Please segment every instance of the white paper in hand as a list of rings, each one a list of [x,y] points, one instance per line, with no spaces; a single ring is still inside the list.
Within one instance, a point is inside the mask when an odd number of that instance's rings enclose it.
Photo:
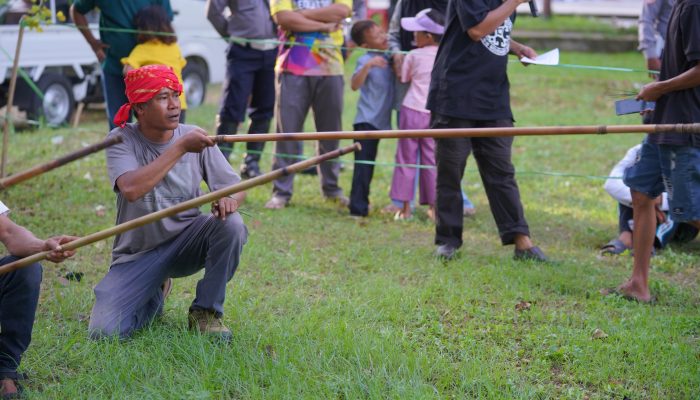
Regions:
[[[543,54],[538,55],[535,59],[531,59],[527,57],[524,57],[520,59],[521,62],[526,63],[544,65],[559,65],[559,49],[557,48]]]

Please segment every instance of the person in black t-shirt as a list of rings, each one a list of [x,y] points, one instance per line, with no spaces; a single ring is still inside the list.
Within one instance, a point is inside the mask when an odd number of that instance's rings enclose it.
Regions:
[[[700,138],[700,134],[667,133],[649,135],[643,144],[640,157],[635,164],[625,172],[624,183],[632,189],[634,220],[633,242],[634,266],[631,278],[613,291],[627,298],[643,302],[652,301],[648,286],[648,276],[656,223],[654,199],[666,190],[668,194],[670,214],[674,221],[688,223],[700,229]],[[672,10],[667,33],[659,80],[645,85],[638,94],[637,99],[656,102],[652,124],[700,123],[700,0],[678,0]]]
[[[513,127],[513,116],[511,112],[507,71],[508,54],[533,58],[537,56],[534,50],[511,39],[516,7],[527,0],[451,0],[448,5],[446,31],[440,44],[433,72],[427,107],[432,113],[431,129],[486,127]],[[515,259],[548,260],[543,252],[531,242],[511,159],[512,137],[494,138],[462,138],[436,139],[437,193],[436,255],[446,259],[452,259],[462,243],[463,222],[460,185],[469,152],[473,151],[502,243],[515,245]]]

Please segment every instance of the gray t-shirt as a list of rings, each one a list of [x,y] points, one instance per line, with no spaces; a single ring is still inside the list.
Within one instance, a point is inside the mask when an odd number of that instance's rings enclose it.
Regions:
[[[123,142],[106,148],[108,174],[117,196],[117,225],[203,195],[200,185],[202,181],[206,182],[209,190],[214,191],[238,183],[241,179],[233,170],[217,147],[210,147],[199,153],[188,153],[182,156],[164,178],[149,193],[130,203],[119,190],[116,184],[117,179],[125,173],[142,167],[152,162],[178,139],[192,130],[195,126],[180,124],[174,132],[173,138],[167,143],[154,143],[146,139],[138,128],[138,124],[128,124],[123,128],[114,129],[108,136],[122,135]],[[145,252],[176,237],[180,233],[201,213],[197,207],[123,233],[116,236],[113,248],[113,265],[135,260]]]

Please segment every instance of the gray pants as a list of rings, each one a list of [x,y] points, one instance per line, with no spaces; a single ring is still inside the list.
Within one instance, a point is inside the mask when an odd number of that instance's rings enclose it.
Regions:
[[[166,279],[189,276],[204,268],[204,277],[197,284],[195,298],[190,309],[202,309],[214,311],[218,315],[222,314],[227,282],[232,278],[238,265],[243,247],[247,240],[247,230],[239,213],[227,217],[225,221],[219,220],[210,215],[201,215],[189,226],[174,239],[151,250],[135,260],[110,266],[109,272],[94,289],[96,300],[90,317],[89,330],[91,338],[97,338],[117,335],[122,338],[128,337],[136,330],[151,322],[154,317],[162,312],[164,299],[161,286]]]
[[[298,76],[287,73],[279,74],[276,88],[278,100],[275,109],[278,133],[293,133],[302,131],[310,107],[313,111],[315,125],[317,132],[334,131],[340,131],[342,127],[343,91],[344,82],[342,76]],[[342,195],[342,190],[338,185],[338,178],[340,170],[340,163],[329,161],[320,164],[318,168],[323,195],[327,197],[338,197]],[[273,195],[289,201],[292,197],[293,189],[294,173],[274,180]],[[303,141],[277,141],[275,147],[275,154],[303,155]],[[339,145],[339,140],[319,140],[316,150],[317,154],[323,154],[337,149]],[[273,160],[273,169],[283,168],[300,160],[297,158],[280,156],[276,155]]]

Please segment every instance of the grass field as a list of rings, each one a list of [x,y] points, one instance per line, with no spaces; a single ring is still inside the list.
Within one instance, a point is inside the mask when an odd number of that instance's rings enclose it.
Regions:
[[[615,18],[609,19],[589,16],[569,15],[555,15],[548,19],[542,17],[534,18],[527,14],[520,14],[517,19],[518,30],[537,31],[577,32],[583,34],[602,34],[610,37],[622,34],[629,34],[636,35],[637,31],[637,26],[625,27],[619,27],[614,24]]]
[[[674,246],[654,258],[650,284],[659,304],[648,306],[599,295],[599,289],[621,283],[630,273],[632,257],[597,258],[597,248],[616,234],[616,205],[602,189],[603,177],[630,146],[640,142],[642,135],[599,136],[518,138],[513,156],[532,237],[557,262],[545,265],[513,262],[511,247],[501,247],[473,161],[468,164],[464,186],[477,208],[476,217],[465,220],[464,244],[459,259],[445,264],[432,257],[434,228],[420,210],[415,220],[401,224],[376,211],[365,220],[350,219],[346,211],[321,199],[317,177],[298,176],[292,207],[274,212],[262,208],[270,193],[270,186],[252,189],[244,206],[250,234],[239,269],[228,287],[225,322],[235,333],[231,344],[221,346],[186,330],[186,315],[198,276],[176,280],[163,317],[128,341],[90,341],[86,334],[94,286],[109,268],[110,240],[82,249],[75,258],[58,266],[47,264],[33,342],[21,365],[29,375],[30,398],[178,398],[188,399],[261,398],[408,398],[697,399],[700,392],[700,243]],[[612,100],[647,80],[645,74],[511,65],[512,100],[518,126],[638,123],[638,116],[614,117]],[[12,210],[12,218],[42,236],[61,233],[84,235],[114,225],[115,203],[106,175],[102,152],[7,190],[0,197]],[[11,136],[9,170],[15,172],[100,140],[106,133],[103,112],[89,111],[79,129],[43,129]],[[641,68],[643,60],[637,53],[611,55],[563,54],[561,63]],[[378,166],[370,198],[375,211],[387,205],[392,167]],[[217,87],[211,87],[209,104],[188,112],[189,121],[213,132]],[[347,90],[344,127],[351,130],[356,94]],[[378,161],[391,164],[396,141],[383,140]],[[349,191],[353,157],[346,157],[341,185]],[[80,283],[62,277],[70,270],[86,274]],[[605,339],[592,339],[596,328],[608,334]],[[238,152],[231,162],[237,169],[242,155]],[[98,206],[107,207],[104,217],[95,213]],[[60,146],[51,143],[58,135],[64,139]],[[264,167],[269,168],[271,156],[266,153]]]

